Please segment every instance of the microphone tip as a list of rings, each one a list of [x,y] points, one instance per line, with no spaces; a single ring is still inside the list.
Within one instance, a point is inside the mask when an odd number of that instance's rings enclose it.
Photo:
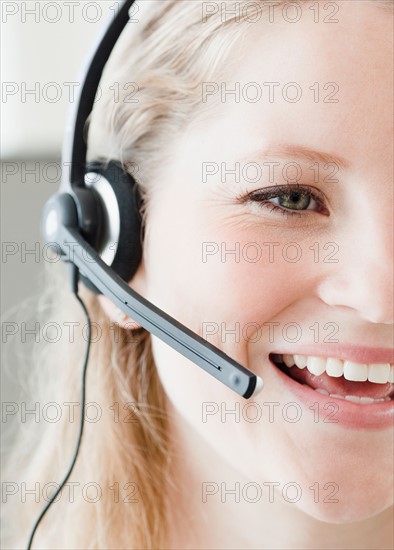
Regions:
[[[254,396],[260,393],[261,390],[263,389],[264,383],[262,378],[258,376],[256,376],[257,382],[256,380],[256,385],[255,389],[253,393],[253,397]]]

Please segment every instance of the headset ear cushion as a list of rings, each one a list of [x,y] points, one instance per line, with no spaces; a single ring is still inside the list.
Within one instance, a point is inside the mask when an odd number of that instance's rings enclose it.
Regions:
[[[141,261],[143,248],[142,246],[143,238],[141,209],[142,205],[142,200],[135,180],[130,174],[126,172],[118,162],[111,161],[107,164],[96,162],[90,163],[87,167],[87,172],[93,172],[104,177],[112,188],[116,198],[119,211],[120,227],[117,248],[111,267],[125,282],[129,282],[133,277],[137,270]],[[106,208],[103,197],[101,197],[102,208]],[[111,212],[107,213],[110,217]]]

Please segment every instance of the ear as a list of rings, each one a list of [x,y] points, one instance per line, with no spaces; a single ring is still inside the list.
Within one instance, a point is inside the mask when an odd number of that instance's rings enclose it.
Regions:
[[[118,324],[122,328],[130,330],[141,328],[141,325],[122,312],[109,298],[102,294],[97,297],[101,306],[111,320],[113,322]],[[128,283],[131,288],[143,296],[145,295],[146,283],[145,261],[142,259],[138,268],[132,280]]]

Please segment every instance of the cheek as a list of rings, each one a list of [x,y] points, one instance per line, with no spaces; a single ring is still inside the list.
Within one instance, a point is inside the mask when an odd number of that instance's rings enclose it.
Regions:
[[[248,243],[256,243],[256,231],[246,233],[230,223],[225,226],[218,220],[215,228],[202,208],[193,208],[185,201],[183,209],[178,201],[176,208],[169,202],[158,201],[161,207],[152,206],[147,247],[148,258],[147,267],[148,284],[147,298],[170,315],[218,347],[241,364],[252,368],[252,355],[264,353],[265,335],[254,344],[250,344],[257,329],[276,316],[306,292],[305,274],[301,262],[292,264],[284,261],[281,253],[270,262],[263,243],[259,243],[263,256],[258,262],[251,261],[256,256]],[[226,404],[229,410],[238,409],[240,415],[247,402],[157,338],[152,336],[152,348],[159,375],[167,395],[180,416],[184,418],[224,456],[231,454],[235,466],[243,465],[249,471],[256,469],[255,456],[251,450],[262,442],[252,443],[261,431],[261,424],[238,422],[233,425],[222,421],[222,411],[217,410],[218,404]],[[283,444],[279,434],[286,426],[279,429],[267,423],[263,428],[280,449]],[[233,445],[235,432],[240,443],[239,456],[234,453]],[[265,458],[257,462],[276,461],[261,447]],[[216,414],[208,415],[210,406]],[[207,414],[210,420],[207,426]]]
[[[263,223],[246,228],[231,220],[223,207],[223,219],[217,218],[214,224],[208,213],[197,202],[195,207],[185,200],[184,207],[180,201],[177,208],[170,204],[152,208],[149,231],[148,262],[148,297],[160,307],[199,334],[209,335],[206,329],[215,327],[223,334],[238,324],[240,335],[244,334],[253,340],[253,323],[257,327],[272,319],[289,305],[307,296],[319,273],[319,267],[312,261],[311,238],[296,242],[288,232],[285,237],[278,237],[273,229],[265,230]],[[228,339],[216,332],[223,349]]]
[[[258,342],[253,350],[242,334],[243,325],[255,322],[261,325],[274,319],[301,321],[309,315],[305,304],[322,269],[308,258],[292,263],[283,249],[292,239],[280,239],[272,235],[258,239],[257,229],[242,230],[234,224],[209,223],[204,210],[179,201],[176,205],[160,201],[160,207],[152,210],[147,249],[147,298],[188,327],[204,336],[204,323],[219,330],[213,338],[209,340],[242,364],[252,366],[249,355],[264,352],[264,342]],[[336,522],[356,520],[369,515],[382,505],[391,502],[386,477],[378,480],[371,469],[367,473],[377,488],[378,501],[372,503],[359,481],[366,454],[371,453],[371,462],[375,456],[371,442],[363,439],[356,468],[354,458],[354,442],[344,443],[345,434],[331,431],[333,426],[315,425],[311,414],[295,424],[284,421],[282,402],[276,410],[274,422],[269,419],[269,401],[279,401],[278,394],[271,400],[269,391],[256,397],[255,404],[244,400],[157,338],[152,336],[152,348],[159,375],[170,404],[174,422],[183,422],[192,429],[187,432],[201,435],[201,454],[212,454],[212,464],[218,456],[235,471],[240,479],[252,479],[260,485],[265,481],[279,483],[282,488],[292,481],[298,483],[302,490],[302,498],[295,505],[318,519]],[[249,243],[257,242],[264,253],[263,242],[278,242],[274,257],[269,260],[268,252],[259,262],[247,261],[254,257]],[[339,486],[341,501],[330,504],[330,491]],[[323,489],[323,496],[317,503],[312,488],[318,482]],[[302,255],[306,255],[313,239],[302,241]],[[325,448],[343,448],[343,455],[330,455]],[[240,323],[240,337],[231,332],[236,323]],[[222,473],[212,470],[220,484]],[[351,465],[342,459],[351,456]],[[295,320],[289,313],[294,311],[298,314]],[[234,244],[239,242],[239,252]]]
[[[274,237],[272,227],[262,239],[263,221],[259,232],[257,225],[248,228],[242,227],[225,212],[213,222],[211,213],[202,207],[199,198],[189,199],[181,192],[177,193],[178,200],[169,200],[164,193],[151,204],[147,237],[147,298],[164,311],[242,364],[250,368],[272,349],[271,321],[280,315],[280,320],[302,322],[302,316],[283,316],[283,312],[309,295],[319,267],[309,265],[302,258],[310,244],[305,239],[299,249],[287,246],[292,239]],[[156,363],[168,393],[179,406],[179,412],[190,411],[194,401],[196,408],[192,414],[200,421],[202,401],[216,400],[220,394],[230,402],[234,399],[234,393],[158,339],[153,338]],[[298,262],[289,261],[302,254]]]

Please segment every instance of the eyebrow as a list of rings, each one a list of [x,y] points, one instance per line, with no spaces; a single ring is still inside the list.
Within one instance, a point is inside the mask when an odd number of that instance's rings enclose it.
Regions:
[[[262,151],[260,150],[255,152],[254,158],[271,157],[284,157],[294,159],[307,160],[309,161],[327,164],[333,163],[343,169],[347,169],[350,167],[350,163],[344,158],[340,156],[298,145],[290,144],[279,144]],[[244,158],[243,161],[251,160],[249,156],[249,159]]]

